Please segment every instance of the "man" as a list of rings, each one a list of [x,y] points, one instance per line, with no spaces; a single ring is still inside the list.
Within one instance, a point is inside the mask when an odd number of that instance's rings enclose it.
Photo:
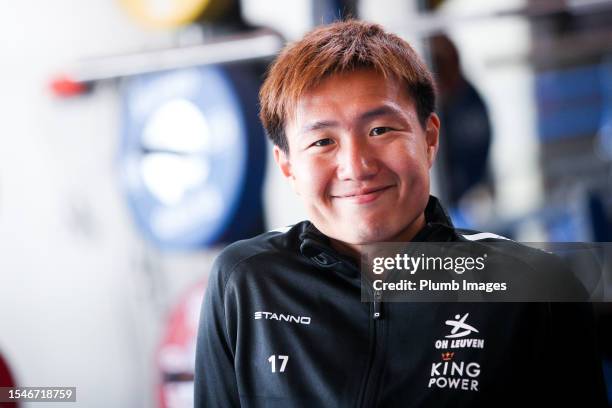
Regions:
[[[486,105],[479,93],[464,75],[461,69],[459,53],[453,42],[445,35],[439,34],[430,37],[432,65],[435,69],[438,101],[438,113],[441,119],[441,147],[437,161],[443,160],[444,187],[447,194],[447,204],[456,208],[466,205],[460,201],[469,196],[469,192],[475,187],[480,186],[483,192],[488,190],[492,194],[488,173],[488,159],[491,141],[491,127]]]
[[[300,41],[285,48],[273,64],[260,93],[262,123],[273,142],[276,162],[305,204],[310,220],[228,246],[215,262],[202,310],[196,357],[195,403],[197,407],[368,407],[511,406],[584,402],[590,406],[603,403],[602,382],[588,316],[584,310],[557,304],[361,302],[361,283],[358,260],[365,247],[380,242],[428,242],[495,241],[493,234],[470,234],[455,230],[438,201],[429,195],[429,171],[436,155],[440,122],[434,111],[435,101],[434,84],[426,67],[407,43],[373,24],[348,20],[316,29]],[[447,338],[456,325],[473,339],[448,352],[438,340]],[[515,244],[513,252],[520,254],[521,245]]]

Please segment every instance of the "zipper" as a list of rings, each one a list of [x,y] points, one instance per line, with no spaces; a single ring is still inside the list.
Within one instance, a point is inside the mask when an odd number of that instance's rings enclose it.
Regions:
[[[372,316],[374,320],[378,320],[382,319],[382,310],[381,305],[382,297],[382,293],[380,290],[376,290],[375,292],[374,290],[373,312],[373,316]]]
[[[377,375],[380,370],[380,364],[377,364],[377,359],[381,354],[379,343],[381,343],[383,319],[382,291],[374,291],[374,300],[371,304],[371,312],[372,320],[370,324],[370,337],[372,340],[370,347],[370,354],[367,367],[362,381],[362,385],[359,402],[356,406],[363,407],[372,407],[371,401],[375,401],[378,387],[379,375]]]

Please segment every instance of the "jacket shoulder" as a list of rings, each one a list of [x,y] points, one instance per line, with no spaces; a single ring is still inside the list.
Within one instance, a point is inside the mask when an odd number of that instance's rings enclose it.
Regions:
[[[486,248],[499,255],[508,257],[527,264],[531,266],[541,266],[542,263],[548,264],[558,262],[559,258],[555,255],[544,250],[518,242],[504,236],[489,232],[485,232],[465,229],[455,229],[459,242],[472,242],[478,245]]]
[[[237,241],[224,248],[216,258],[212,267],[210,279],[215,279],[223,282],[223,287],[235,271],[244,265],[259,261],[262,257],[268,259],[289,253],[294,253],[299,252],[299,234],[300,234],[305,222],[302,222],[294,225],[266,232],[255,237],[243,240]]]
[[[544,299],[547,296],[558,301],[567,300],[572,301],[588,299],[590,295],[581,281],[571,268],[567,261],[556,254],[547,251],[544,246],[540,248],[536,243],[524,244],[493,233],[464,230],[457,230],[458,242],[472,242],[486,250],[490,261],[496,261],[499,265],[503,265],[502,269],[516,276],[522,272],[529,275],[523,275],[523,279],[528,279],[534,287],[541,287],[540,298]]]

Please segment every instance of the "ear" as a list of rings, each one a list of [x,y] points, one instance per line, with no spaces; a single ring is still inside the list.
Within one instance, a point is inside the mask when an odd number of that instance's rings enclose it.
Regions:
[[[295,183],[295,178],[292,170],[290,158],[288,153],[285,153],[282,149],[275,145],[273,149],[273,153],[275,161],[283,176],[291,182],[292,186],[296,192]]]
[[[436,113],[431,113],[427,121],[426,125],[425,132],[427,147],[427,155],[429,167],[431,168],[434,162],[439,146],[440,123],[440,119]]]
[[[273,149],[273,153],[275,161],[281,172],[285,178],[293,178],[293,175],[291,171],[291,165],[289,159],[288,154],[283,151],[282,149],[275,145],[274,145]]]

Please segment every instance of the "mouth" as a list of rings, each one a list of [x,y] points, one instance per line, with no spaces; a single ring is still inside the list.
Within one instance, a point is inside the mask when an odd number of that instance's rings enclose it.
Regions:
[[[354,190],[346,193],[336,195],[332,195],[333,198],[338,199],[347,200],[354,203],[359,204],[364,204],[369,203],[374,201],[387,190],[391,189],[394,185],[387,185],[385,186],[381,186]]]

